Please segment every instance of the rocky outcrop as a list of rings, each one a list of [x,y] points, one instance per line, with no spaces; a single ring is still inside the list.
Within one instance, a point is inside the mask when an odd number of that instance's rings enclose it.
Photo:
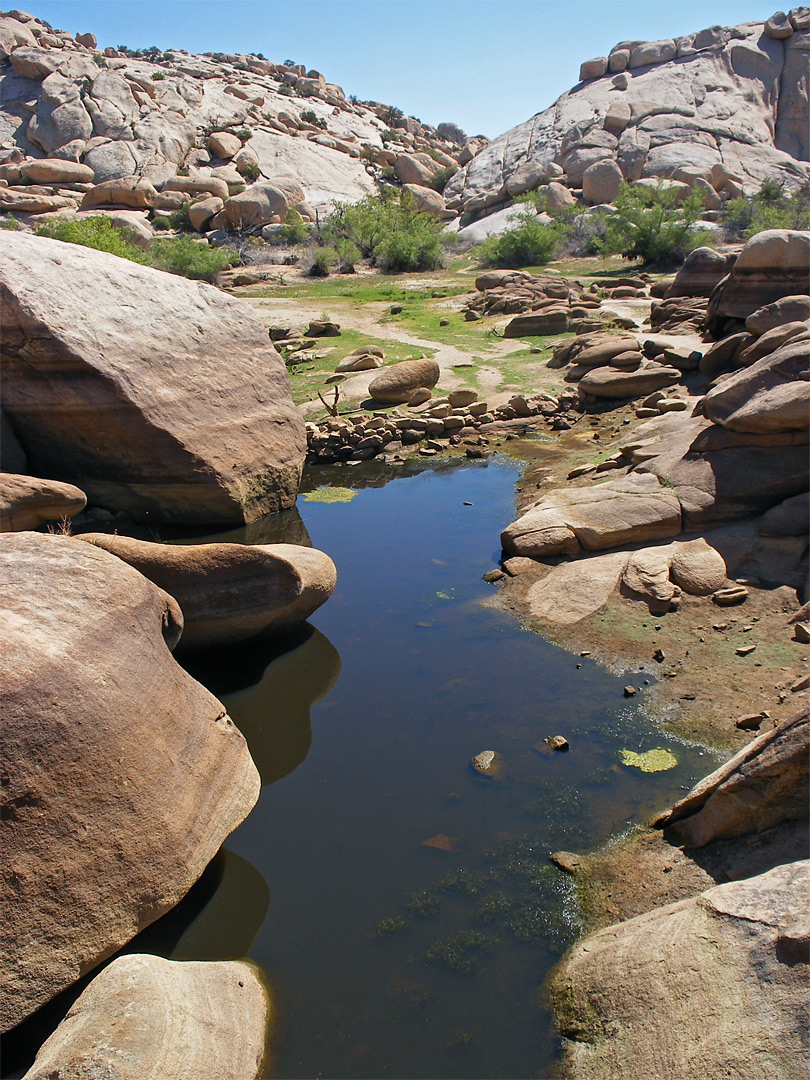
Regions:
[[[677,497],[672,491],[660,485],[656,478],[642,474],[632,474],[620,480],[608,481],[590,488],[562,489],[547,495],[500,534],[503,548],[508,554],[539,558],[567,554],[578,554],[581,549],[593,551],[677,535],[681,530],[681,508]]]
[[[250,307],[203,283],[193,282],[83,247],[6,231],[0,235],[3,342],[3,408],[27,454],[31,471],[77,484],[94,504],[128,511],[133,518],[188,523],[240,523],[293,504],[305,450],[304,426],[292,402],[286,369]]]
[[[760,308],[784,297],[807,293],[810,262],[810,233],[792,230],[777,229],[758,233],[748,241],[733,266],[727,279],[718,284],[711,297],[708,312],[710,329],[717,338],[724,333],[730,320],[745,320]]]
[[[86,500],[84,493],[72,485],[22,475],[0,472],[0,532],[13,532],[37,529],[49,522],[58,522],[71,518],[85,508]]]
[[[665,830],[665,836],[672,842],[688,848],[700,848],[713,841],[764,831],[786,820],[805,820],[810,792],[810,716],[801,714],[779,724],[756,738],[728,761],[698,783],[691,792],[655,821],[656,826]]]
[[[184,649],[229,644],[270,632],[277,632],[303,622],[330,597],[336,582],[336,569],[329,556],[315,549],[289,544],[254,545],[218,543],[191,545],[158,544],[117,535],[90,533],[79,538],[112,553],[130,565],[177,600],[183,613],[184,629],[180,645]]]
[[[242,961],[204,962],[175,962],[151,955],[135,954],[116,958],[85,989],[56,1030],[42,1046],[24,1080],[49,1080],[54,1077],[114,1076],[118,1080],[142,1080],[146,1077],[170,1077],[174,1080],[196,1080],[207,1075],[222,1080],[253,1080],[261,1074],[271,1019],[271,1002],[260,972],[253,964]]]
[[[175,601],[125,563],[106,552],[72,538],[18,532],[0,539],[4,605],[2,708],[4,752],[8,777],[3,790],[2,962],[5,974],[0,999],[0,1029],[10,1028],[105,959],[179,901],[197,879],[229,833],[243,821],[259,797],[259,778],[243,739],[219,702],[176,663],[170,652],[181,634],[182,617]]]
[[[590,201],[613,187],[590,190],[590,178],[598,176],[612,185],[619,174],[629,182],[650,177],[670,177],[683,166],[697,170],[715,198],[757,189],[765,179],[780,179],[793,188],[808,177],[808,142],[807,65],[808,31],[788,25],[789,37],[773,38],[762,21],[734,27],[714,27],[682,38],[660,42],[623,42],[583,66],[580,82],[548,108],[489,143],[446,185],[445,198],[471,214],[549,182],[551,169],[562,170],[568,188],[578,188],[587,182]]]
[[[576,944],[552,981],[560,1030],[567,1040],[566,1075],[576,1080],[626,1080],[629,1074],[651,1080],[704,1080],[721,1076],[742,1080],[759,1074],[797,1080],[806,1074],[806,1049],[802,1036],[806,999],[807,932],[806,914],[810,900],[810,862],[781,865],[759,876],[722,885],[591,934]]]

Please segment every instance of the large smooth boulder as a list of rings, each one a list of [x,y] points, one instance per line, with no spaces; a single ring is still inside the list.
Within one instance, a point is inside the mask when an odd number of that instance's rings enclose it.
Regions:
[[[661,486],[655,477],[635,472],[624,478],[585,488],[563,489],[550,493],[503,531],[501,535],[502,547],[508,554],[542,558],[564,554],[577,554],[581,548],[590,551],[599,551],[629,543],[675,536],[681,531],[681,510],[678,498],[670,489]]]
[[[776,229],[758,233],[749,240],[738,257],[727,278],[717,286],[710,299],[708,312],[710,329],[717,334],[721,333],[727,319],[745,319],[763,306],[787,296],[801,295],[807,292],[810,261],[810,232]]]
[[[206,144],[207,147],[215,157],[224,160],[230,160],[242,149],[242,143],[238,136],[232,133],[225,131],[217,131],[209,135]]]
[[[397,178],[401,184],[415,185],[424,187],[428,186],[433,174],[436,170],[429,167],[414,156],[406,154],[401,154],[397,157],[394,167]]]
[[[704,414],[712,421],[731,431],[765,434],[795,430],[807,430],[810,423],[810,334],[791,340],[749,366],[726,377],[708,392],[703,401]]]
[[[159,544],[118,535],[91,533],[78,538],[112,553],[129,564],[176,599],[183,613],[184,629],[180,645],[185,649],[227,644],[247,639],[269,631],[278,631],[303,622],[330,597],[336,582],[336,568],[328,555],[313,548],[289,544],[247,545],[224,543],[189,545]]]
[[[601,366],[590,370],[578,381],[581,392],[600,398],[619,399],[630,399],[645,396],[681,380],[682,374],[679,369],[651,362],[634,371],[626,371],[612,366]]]
[[[666,299],[677,297],[709,297],[715,287],[729,272],[734,259],[706,247],[699,247],[689,253],[665,294]]]
[[[161,1077],[173,1080],[200,1080],[203,1076],[224,1080],[253,1080],[260,1075],[271,1017],[269,994],[257,967],[246,961],[178,962],[151,955],[133,954],[116,958],[86,988],[55,1031],[42,1046],[24,1080],[101,1076],[124,1080],[142,1080]]]
[[[807,997],[807,911],[810,904],[810,863],[803,861],[779,866],[759,876],[723,884],[586,936],[575,945],[552,979],[551,991],[562,1035],[570,1041],[566,1048],[566,1075],[577,1080],[628,1080],[629,1076],[653,1080],[745,1080],[757,1076],[800,1080],[806,1072],[805,1020]]]
[[[440,220],[444,220],[455,217],[455,213],[447,210],[443,196],[439,192],[427,187],[414,184],[403,184],[403,190],[408,192],[414,203],[416,209]]]
[[[77,484],[93,504],[127,510],[134,518],[185,523],[241,523],[293,504],[305,452],[305,426],[292,402],[285,365],[268,340],[265,328],[248,305],[213,288],[83,247],[3,230],[0,236],[0,311],[2,318],[3,408],[29,457],[29,471]]]
[[[68,183],[84,183],[93,182],[94,172],[92,168],[81,163],[60,159],[46,159],[26,161],[21,167],[22,177],[30,183],[49,185]]]
[[[702,847],[711,841],[761,832],[785,820],[805,820],[810,796],[808,768],[810,761],[810,716],[802,713],[780,723],[771,730],[760,735],[711,774],[700,781],[691,792],[655,821],[656,826],[666,830],[666,837],[675,843],[688,848]]]
[[[746,318],[746,329],[752,333],[760,335],[787,324],[794,322],[805,322],[810,320],[810,296],[803,295],[785,296],[770,304],[764,305]]]
[[[623,179],[623,173],[614,160],[604,160],[592,164],[584,171],[582,181],[584,200],[591,204],[608,204],[613,202],[617,196]]]
[[[439,365],[435,360],[423,358],[418,360],[404,361],[390,365],[371,380],[368,388],[370,396],[377,402],[389,404],[400,404],[408,401],[415,391],[422,388],[432,389],[438,382],[440,375]]]
[[[157,196],[156,190],[152,184],[136,176],[108,180],[98,184],[85,194],[81,204],[82,211],[102,206],[121,206],[141,209],[154,207]]]
[[[540,310],[516,316],[504,327],[503,335],[507,338],[520,338],[530,336],[539,336],[563,333],[568,330],[568,316],[569,308],[567,303],[560,302]]]
[[[0,538],[0,575],[4,583],[4,609],[2,702],[4,753],[9,779],[4,791],[2,904],[4,911],[0,947],[5,976],[0,993],[0,1029],[6,1031],[102,961],[182,899],[227,837],[249,813],[259,794],[259,778],[243,739],[218,701],[178,665],[169,651],[181,632],[182,617],[175,601],[132,568],[109,553],[67,537],[18,532]]]
[[[85,494],[75,486],[50,480],[23,475],[0,472],[0,532],[13,532],[34,530],[49,522],[58,522],[72,517],[84,509],[87,500]]]
[[[277,178],[253,184],[246,190],[226,200],[223,212],[234,229],[244,229],[276,221],[283,221],[291,208],[304,201],[305,197],[303,189],[295,182],[285,178]]]

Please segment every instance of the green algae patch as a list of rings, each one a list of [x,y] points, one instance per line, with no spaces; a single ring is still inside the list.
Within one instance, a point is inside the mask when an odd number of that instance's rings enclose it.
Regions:
[[[302,496],[305,501],[329,504],[340,503],[348,503],[354,498],[357,492],[349,488],[339,487],[322,486]]]
[[[620,750],[620,757],[623,765],[636,768],[645,773],[652,773],[670,770],[678,764],[678,759],[670,750],[659,747],[643,753],[637,753],[626,749]]]

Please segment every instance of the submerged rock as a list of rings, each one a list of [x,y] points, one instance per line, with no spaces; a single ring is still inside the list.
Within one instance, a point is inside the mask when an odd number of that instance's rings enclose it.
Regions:
[[[30,471],[77,484],[93,504],[126,511],[135,519],[185,523],[243,523],[294,503],[305,451],[305,426],[291,399],[287,371],[250,306],[211,287],[80,246],[4,230],[0,235],[0,288],[3,328],[3,408],[28,456]]]
[[[54,1077],[113,1077],[117,1080],[143,1080],[147,1077],[195,1080],[208,1076],[217,1080],[253,1080],[261,1074],[271,1015],[269,994],[255,965],[242,961],[204,962],[177,962],[150,955],[134,954],[117,958],[87,986],[57,1029],[43,1045],[24,1080],[50,1080]]]
[[[181,648],[196,648],[234,643],[270,631],[279,631],[303,622],[330,597],[336,582],[336,568],[328,555],[315,549],[291,544],[246,545],[223,543],[188,545],[158,544],[117,535],[94,533],[83,534],[78,538],[118,556],[176,599],[183,613],[184,627]]]
[[[259,797],[259,778],[242,737],[219,702],[176,663],[169,650],[178,639],[183,620],[174,600],[131,567],[107,552],[70,538],[19,532],[0,537],[0,565],[6,610],[2,646],[2,706],[4,751],[9,777],[4,789],[1,955],[5,976],[0,995],[0,1029],[7,1030],[101,962],[184,897],[230,832],[242,822]]]

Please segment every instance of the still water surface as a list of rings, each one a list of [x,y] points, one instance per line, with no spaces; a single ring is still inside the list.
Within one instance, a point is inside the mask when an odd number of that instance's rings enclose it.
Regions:
[[[261,800],[183,904],[133,942],[127,951],[155,951],[179,959],[224,959],[248,955],[262,967],[275,993],[274,1074],[282,1078],[537,1078],[552,1071],[558,1050],[540,987],[578,930],[571,881],[547,861],[550,850],[586,850],[639,822],[712,768],[699,749],[676,744],[659,733],[643,714],[643,702],[622,697],[625,683],[643,686],[647,673],[617,677],[524,631],[511,619],[480,604],[494,588],[480,579],[499,559],[499,532],[514,516],[515,463],[496,458],[486,462],[432,467],[394,479],[374,463],[340,471],[340,483],[358,488],[349,502],[325,504],[298,499],[302,521],[293,513],[218,539],[310,541],[333,557],[338,569],[338,588],[305,629],[282,646],[248,646],[186,660],[189,670],[219,696],[244,733],[263,779]],[[669,772],[647,775],[619,763],[620,749],[645,750],[670,745],[680,764]],[[468,765],[471,757],[490,748],[504,757],[500,781],[481,780]],[[570,740],[570,753],[541,753],[534,745],[557,733]],[[308,488],[335,481],[335,470],[307,475]]]

